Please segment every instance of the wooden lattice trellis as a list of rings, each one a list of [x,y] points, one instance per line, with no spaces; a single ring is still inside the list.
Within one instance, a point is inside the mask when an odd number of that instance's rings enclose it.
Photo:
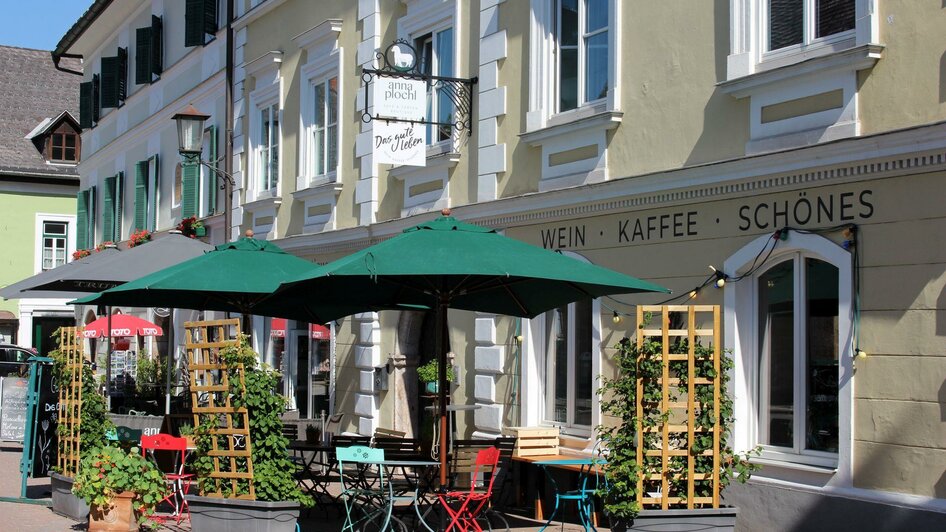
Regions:
[[[61,327],[59,331],[59,351],[64,363],[61,369],[65,378],[66,386],[61,386],[59,390],[59,409],[57,422],[59,426],[59,445],[57,463],[62,475],[75,478],[80,460],[80,425],[82,401],[82,375],[84,359],[83,344],[80,328],[74,327]]]
[[[659,341],[661,346],[661,375],[653,379],[659,384],[661,395],[659,403],[646,403],[643,396],[645,381],[651,377],[639,374],[637,385],[637,430],[641,437],[637,450],[637,461],[643,469],[638,481],[638,500],[642,508],[699,507],[719,508],[721,427],[720,420],[720,307],[715,305],[666,305],[662,306],[638,306],[638,324],[645,324],[645,314],[651,315],[650,322],[637,330],[637,343],[642,346],[647,339]],[[648,411],[658,419],[655,426],[645,428],[643,421]],[[700,450],[695,441],[706,435],[712,438],[711,445],[701,444],[706,450]],[[709,422],[700,423],[695,419],[698,412],[711,412]],[[709,396],[704,386],[712,387],[711,401],[705,401]],[[703,465],[702,472],[696,472],[698,460]],[[685,389],[680,389],[681,377],[685,378]],[[700,324],[712,324],[712,328],[699,328]],[[655,439],[644,438],[648,434],[657,434]],[[704,402],[697,401],[698,395],[703,395]],[[651,327],[659,322],[659,328]]]
[[[233,376],[217,355],[221,349],[237,345],[240,340],[239,319],[191,322],[185,323],[187,357],[195,429],[200,427],[202,415],[215,416],[218,422],[210,431],[212,446],[208,453],[213,460],[214,470],[210,475],[214,489],[204,489],[203,495],[211,497],[225,497],[224,487],[229,481],[231,493],[236,494],[241,481],[246,482],[246,493],[232,496],[236,498],[255,499],[248,411],[245,407],[238,408],[232,405],[230,391],[230,380]],[[243,369],[241,364],[238,369],[239,386],[245,389]]]

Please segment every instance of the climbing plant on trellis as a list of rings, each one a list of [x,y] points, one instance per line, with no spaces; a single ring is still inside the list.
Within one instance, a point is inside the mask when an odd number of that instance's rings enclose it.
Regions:
[[[253,480],[253,469],[248,411],[245,407],[236,407],[233,403],[232,385],[237,386],[241,393],[246,392],[242,363],[235,366],[225,364],[220,351],[238,346],[240,339],[239,319],[185,322],[185,345],[187,356],[195,431],[198,435],[198,453],[212,461],[212,469],[201,482],[201,489],[204,496],[252,499],[256,498]]]
[[[638,306],[638,323],[643,325],[637,330],[638,364],[636,402],[637,433],[640,438],[637,448],[637,462],[640,466],[636,499],[642,508],[684,508],[719,507],[721,460],[721,441],[725,436],[726,428],[722,426],[731,419],[731,401],[721,396],[726,380],[720,336],[720,308],[714,305]]]
[[[82,405],[82,378],[84,358],[83,340],[78,327],[61,327],[59,331],[59,347],[56,355],[56,370],[55,381],[59,389],[58,436],[58,452],[57,465],[62,475],[75,478],[80,460],[80,425]]]

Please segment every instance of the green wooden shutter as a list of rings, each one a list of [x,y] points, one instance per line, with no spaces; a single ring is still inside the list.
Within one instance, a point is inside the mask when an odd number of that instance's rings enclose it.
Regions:
[[[84,129],[92,127],[93,123],[92,119],[93,111],[93,104],[92,100],[93,96],[93,82],[85,82],[80,84],[80,114],[79,121],[80,127]]]
[[[203,0],[186,0],[185,9],[185,47],[190,47],[204,44],[204,4]]]
[[[112,240],[116,242],[123,239],[123,192],[124,172],[119,172],[115,178],[114,201],[114,228]]]
[[[208,188],[207,192],[209,201],[209,214],[215,214],[217,211],[217,200],[218,180],[216,172],[212,172],[209,176],[208,183]],[[209,129],[209,161],[215,170],[218,168],[217,137],[217,129],[215,125],[211,125]]]
[[[147,182],[148,180],[148,160],[136,162],[135,169],[134,218],[134,231],[142,230],[147,228],[146,221],[148,206]]]
[[[199,164],[182,163],[182,190],[181,213],[182,218],[187,218],[198,214],[198,200]]]
[[[89,249],[88,240],[88,190],[77,192],[77,220],[76,243],[76,249]]]
[[[103,230],[102,241],[110,240],[114,241],[114,206],[115,176],[105,178],[103,197],[103,211],[102,216]]]
[[[163,71],[163,21],[161,17],[152,15],[152,22],[150,35],[151,39],[151,72],[156,75],[160,75]]]
[[[128,61],[128,49],[120,47],[117,54],[117,95],[119,103],[123,103],[127,98]]]
[[[118,107],[118,57],[103,57],[101,60],[101,108]]]
[[[153,188],[150,188],[150,196],[149,200],[152,206],[149,230],[157,230],[159,198],[160,182],[160,174],[159,157],[156,153],[152,158],[153,162],[154,175],[152,180],[153,182]]]
[[[203,0],[204,24],[204,33],[211,34],[215,34],[218,28],[217,23],[217,0]]]
[[[152,52],[151,48],[152,44],[152,27],[136,28],[136,48],[135,81],[136,84],[149,84],[152,80]]]
[[[96,186],[90,186],[87,191],[88,193],[87,222],[88,231],[87,241],[89,249],[95,245],[96,230],[95,232],[96,222],[96,216],[97,212],[96,205],[97,200],[96,195]]]
[[[94,74],[92,80],[92,119],[93,123],[98,123],[100,116],[100,106],[101,80],[99,74]]]

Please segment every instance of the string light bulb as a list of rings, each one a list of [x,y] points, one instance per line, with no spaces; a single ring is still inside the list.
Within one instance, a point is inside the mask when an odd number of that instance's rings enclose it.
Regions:
[[[617,311],[613,311],[612,322],[615,324],[620,324],[622,321],[622,317],[619,315]]]
[[[729,276],[723,272],[717,269],[713,265],[709,265],[709,267],[712,271],[716,279],[715,282],[715,286],[718,288],[723,288],[729,278]]]
[[[855,358],[859,360],[862,360],[867,358],[868,357],[868,353],[866,351],[859,349],[856,350]]]
[[[522,335],[519,335],[515,336],[515,339],[518,344],[522,344],[523,340],[523,336]]]
[[[689,296],[690,299],[694,299],[697,297],[698,291],[695,289],[690,291]]]

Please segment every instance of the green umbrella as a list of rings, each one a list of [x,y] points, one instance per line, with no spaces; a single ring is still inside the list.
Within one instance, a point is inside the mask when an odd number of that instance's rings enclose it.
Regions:
[[[619,293],[668,292],[666,288],[500,235],[495,230],[461,222],[449,216],[444,216],[411,228],[390,239],[310,271],[284,283],[273,297],[257,306],[264,314],[278,308],[288,317],[321,323],[358,312],[422,307],[436,309],[439,370],[439,408],[441,419],[441,479],[445,486],[446,432],[446,310],[452,308],[531,318],[546,311],[581,299]]]
[[[245,315],[254,313],[254,306],[263,298],[270,295],[284,280],[298,276],[312,269],[312,263],[287,253],[268,241],[244,237],[235,242],[223,244],[204,254],[94,295],[73,301],[72,304],[100,304],[145,307],[166,307],[239,312]]]

